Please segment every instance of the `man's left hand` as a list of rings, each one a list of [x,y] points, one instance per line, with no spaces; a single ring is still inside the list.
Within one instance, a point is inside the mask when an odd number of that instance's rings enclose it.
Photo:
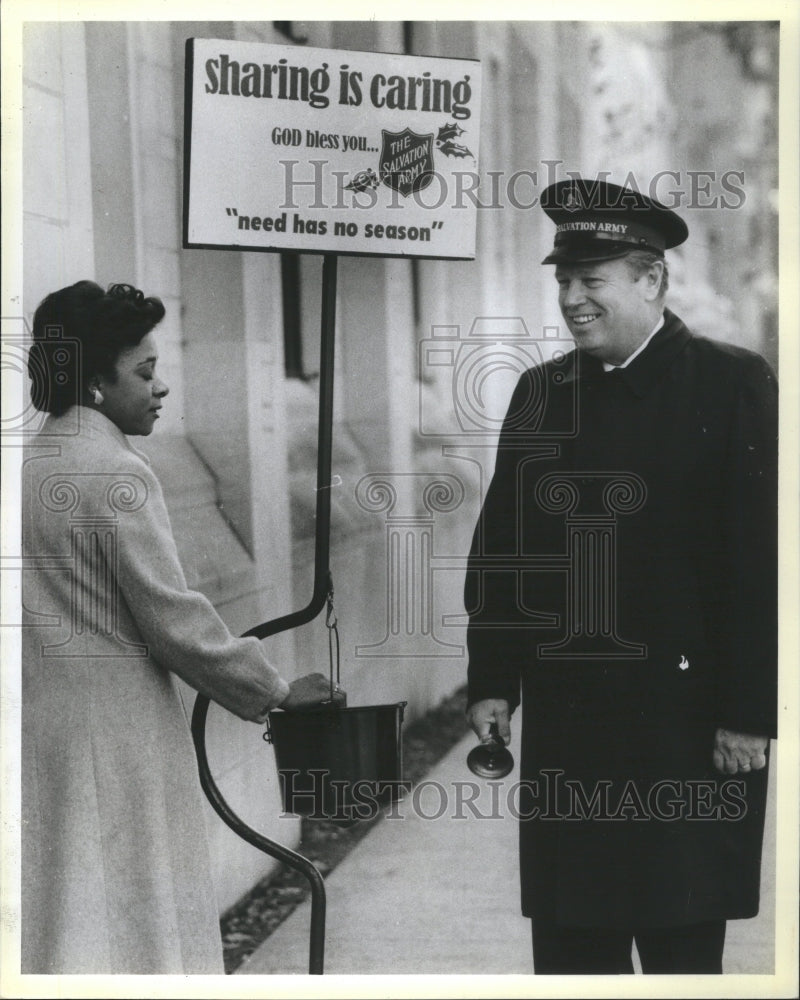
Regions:
[[[714,744],[713,759],[717,769],[727,774],[746,773],[766,767],[766,750],[768,743],[767,737],[735,732],[720,728],[716,730]]]

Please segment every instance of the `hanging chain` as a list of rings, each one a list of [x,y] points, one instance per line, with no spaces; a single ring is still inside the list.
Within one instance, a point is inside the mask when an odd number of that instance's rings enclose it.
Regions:
[[[331,703],[334,701],[334,694],[340,680],[340,643],[338,629],[338,621],[334,607],[334,590],[332,578],[329,572],[328,580],[329,586],[327,598],[326,623],[328,630],[330,690]],[[334,663],[335,665],[335,680],[334,677]]]

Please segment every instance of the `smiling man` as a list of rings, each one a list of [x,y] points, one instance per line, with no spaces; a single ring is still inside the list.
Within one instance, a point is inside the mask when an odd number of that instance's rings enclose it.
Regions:
[[[662,325],[665,273],[663,261],[644,251],[634,251],[622,259],[574,264],[559,264],[556,268],[560,307],[571,334],[580,349],[612,366],[618,366],[630,361],[637,352],[644,349],[655,329],[643,339],[642,333],[655,318],[658,328]]]
[[[469,631],[469,722],[482,738],[494,723],[508,740],[511,715],[522,702],[522,792],[519,799],[522,910],[532,921],[534,968],[537,973],[631,973],[634,940],[645,973],[721,973],[726,920],[754,916],[758,910],[769,738],[776,735],[777,386],[765,360],[747,350],[693,335],[664,305],[669,276],[665,252],[687,240],[688,228],[677,214],[634,191],[599,181],[567,180],[545,190],[541,206],[556,225],[555,246],[543,263],[554,264],[561,310],[577,350],[524,373],[514,393],[498,447],[496,467],[474,536],[466,585]]]

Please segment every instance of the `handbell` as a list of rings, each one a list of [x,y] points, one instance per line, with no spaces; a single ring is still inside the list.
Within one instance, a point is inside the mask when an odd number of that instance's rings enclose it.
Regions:
[[[514,765],[513,756],[500,737],[497,724],[492,722],[488,735],[482,738],[480,743],[469,752],[467,759],[467,764],[472,773],[480,777],[490,779],[498,779],[504,777],[510,773]]]

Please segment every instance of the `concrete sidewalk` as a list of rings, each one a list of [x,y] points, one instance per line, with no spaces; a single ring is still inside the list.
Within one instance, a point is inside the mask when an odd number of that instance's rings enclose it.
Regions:
[[[529,921],[519,914],[517,823],[515,818],[477,819],[463,802],[459,809],[453,783],[473,780],[464,762],[476,739],[471,734],[452,749],[409,797],[394,806],[399,818],[383,818],[326,879],[327,903],[325,974],[426,974],[532,974]],[[774,793],[767,821],[761,915],[754,920],[729,922],[725,957],[725,972],[770,974],[773,969],[774,907]],[[303,903],[237,971],[239,975],[308,973],[310,902]],[[481,790],[474,807],[483,815],[492,813],[491,791],[478,779]],[[432,782],[447,790],[447,809],[440,819],[424,819],[441,811],[443,802]],[[518,733],[510,748],[519,761]],[[511,785],[518,777],[518,765],[505,781]]]

